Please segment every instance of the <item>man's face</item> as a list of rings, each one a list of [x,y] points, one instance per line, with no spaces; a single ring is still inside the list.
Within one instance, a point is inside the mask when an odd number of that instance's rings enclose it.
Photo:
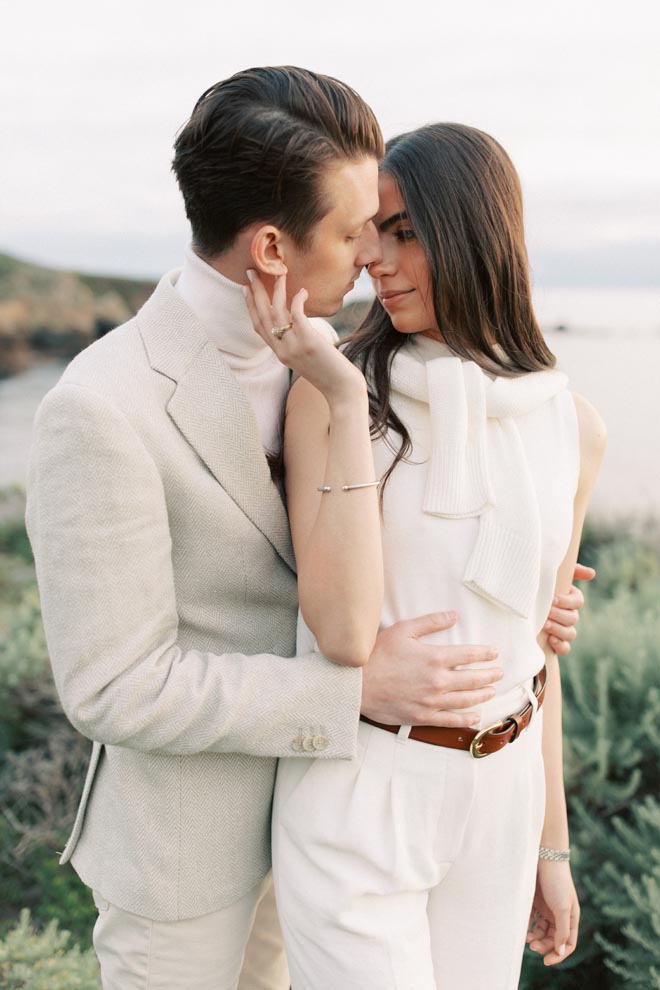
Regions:
[[[375,158],[366,158],[355,162],[343,162],[329,167],[324,178],[324,190],[332,206],[326,216],[313,228],[309,245],[303,251],[287,238],[285,261],[288,270],[287,289],[289,300],[303,287],[309,294],[305,309],[308,316],[329,316],[341,308],[344,296],[350,291],[362,268],[379,258],[379,238],[372,220],[378,210],[378,165]]]

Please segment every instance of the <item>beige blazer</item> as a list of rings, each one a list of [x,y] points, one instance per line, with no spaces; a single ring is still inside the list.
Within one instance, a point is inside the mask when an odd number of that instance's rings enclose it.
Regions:
[[[71,860],[82,880],[120,908],[160,921],[193,917],[216,910],[242,896],[266,874],[270,864],[269,820],[276,756],[350,758],[353,754],[359,714],[361,677],[359,669],[338,667],[316,653],[294,657],[297,609],[296,580],[286,514],[278,490],[271,480],[254,415],[230,369],[174,288],[175,273],[165,276],[138,315],[78,355],[40,406],[36,421],[28,490],[27,524],[35,555],[45,629],[57,688],[67,717],[94,745],[78,815],[61,861]]]

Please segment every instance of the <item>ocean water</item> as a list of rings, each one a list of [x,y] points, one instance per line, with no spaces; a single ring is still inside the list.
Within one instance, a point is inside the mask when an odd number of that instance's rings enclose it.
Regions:
[[[539,320],[562,369],[569,375],[572,389],[588,398],[604,418],[608,431],[608,445],[601,472],[592,500],[593,514],[613,518],[637,515],[660,517],[660,289],[551,288],[536,290],[535,299]],[[42,397],[61,375],[62,363],[41,364],[18,376],[0,382],[0,487],[15,483],[25,484],[33,416]],[[371,285],[360,282],[348,300],[364,298]],[[569,328],[563,332],[553,329],[560,325]]]
[[[660,272],[658,287],[642,288],[598,287],[569,287],[536,285],[533,290],[534,307],[539,322],[545,332],[561,326],[572,332],[605,335],[647,336],[660,335]],[[345,302],[355,302],[374,297],[371,279],[363,272],[354,289],[346,298]]]
[[[602,287],[592,288],[578,288],[544,287],[534,288],[534,304],[538,319],[545,331],[562,325],[575,333],[631,339],[639,337],[660,336],[660,287],[644,289],[634,288],[627,289]]]
[[[584,396],[596,407],[606,424],[608,436],[606,451],[591,503],[592,515],[613,519],[632,516],[660,516],[660,333],[635,334],[631,332],[604,334],[586,331],[579,333],[547,332],[546,338],[558,361],[558,366],[568,374],[572,390]]]

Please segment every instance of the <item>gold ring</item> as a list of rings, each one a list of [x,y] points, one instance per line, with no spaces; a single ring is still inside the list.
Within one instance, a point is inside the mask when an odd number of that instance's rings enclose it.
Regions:
[[[285,332],[293,327],[293,322],[291,322],[286,325],[281,327],[273,327],[271,331],[272,335],[278,339],[281,339]]]

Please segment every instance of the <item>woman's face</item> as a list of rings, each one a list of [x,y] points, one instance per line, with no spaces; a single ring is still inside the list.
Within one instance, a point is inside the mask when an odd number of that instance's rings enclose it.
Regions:
[[[395,328],[402,333],[413,333],[422,332],[437,338],[439,334],[434,308],[429,266],[424,252],[406,215],[404,202],[393,178],[386,171],[379,174],[379,209],[374,221],[380,237],[380,258],[369,265],[369,273],[373,280],[375,290],[382,305],[388,313]]]

